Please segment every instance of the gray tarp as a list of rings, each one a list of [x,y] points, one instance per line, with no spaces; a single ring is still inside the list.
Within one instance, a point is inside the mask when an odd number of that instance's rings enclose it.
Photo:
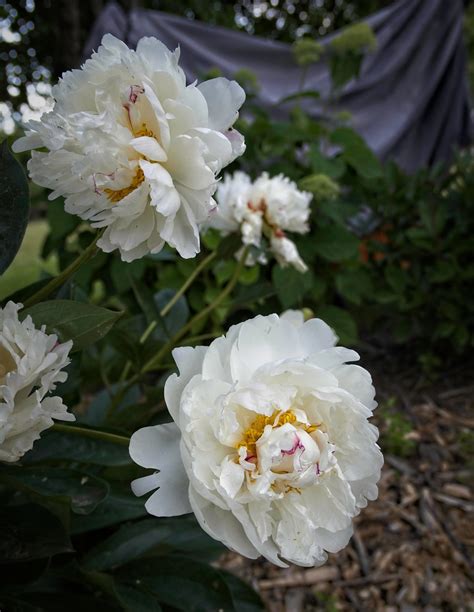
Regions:
[[[449,158],[454,147],[469,143],[470,120],[465,53],[462,37],[463,0],[399,0],[367,19],[377,35],[377,49],[364,60],[360,77],[346,86],[340,99],[339,107],[350,112],[353,118],[353,127],[361,133],[381,159],[393,159],[408,171]],[[294,62],[290,45],[152,10],[138,9],[125,13],[117,3],[109,3],[94,25],[85,49],[85,56],[98,47],[103,34],[110,32],[133,47],[142,36],[156,36],[170,48],[181,47],[181,64],[189,80],[198,78],[216,66],[225,76],[232,77],[241,67],[253,70],[261,85],[257,100],[267,109],[283,97],[298,91],[301,70]],[[321,92],[323,99],[329,90],[330,81],[327,67],[321,63],[310,67],[304,89],[315,89]],[[315,117],[320,116],[320,102],[305,100],[305,109]],[[322,37],[319,42],[325,43],[332,37]]]

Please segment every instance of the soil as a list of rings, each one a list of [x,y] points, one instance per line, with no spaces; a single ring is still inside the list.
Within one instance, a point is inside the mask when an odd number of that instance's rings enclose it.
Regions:
[[[417,367],[400,367],[400,359],[394,363],[372,351],[361,362],[373,372],[379,406],[373,421],[381,431],[380,442],[385,458],[378,499],[367,506],[355,520],[355,533],[348,547],[339,553],[331,555],[323,567],[306,569],[294,566],[283,570],[262,559],[251,561],[231,552],[219,564],[249,582],[258,590],[270,612],[329,611],[364,611],[405,612],[449,610],[462,612],[474,610],[473,556],[474,544],[474,495],[472,490],[474,467],[474,364],[458,366],[440,376],[435,383],[427,384]]]

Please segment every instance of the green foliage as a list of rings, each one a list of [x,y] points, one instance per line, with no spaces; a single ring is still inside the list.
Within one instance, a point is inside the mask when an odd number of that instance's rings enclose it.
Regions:
[[[0,276],[9,267],[20,247],[25,233],[28,220],[29,208],[28,181],[25,173],[20,164],[10,152],[7,141],[5,139],[0,146]]]
[[[73,340],[73,351],[79,350],[103,338],[110,330],[122,313],[116,312],[92,305],[70,300],[53,300],[40,303],[22,311],[21,317],[31,316],[35,325],[39,327],[45,324],[47,332],[56,334],[61,342]]]
[[[326,174],[316,173],[304,177],[299,183],[300,188],[313,194],[316,202],[335,200],[338,196],[340,192],[339,185]]]
[[[322,55],[323,51],[322,45],[310,37],[303,37],[303,38],[296,40],[292,48],[295,61],[301,66],[306,66],[318,62]]]
[[[387,167],[384,177],[378,181],[372,197],[372,205],[380,220],[380,230],[367,238],[366,245],[374,288],[375,309],[376,319],[391,328],[394,339],[402,343],[409,341],[418,343],[420,356],[427,367],[437,367],[431,356],[440,352],[446,354],[461,353],[474,345],[474,309],[468,297],[474,290],[474,265],[472,260],[474,221],[474,183],[472,171],[474,164],[471,154],[467,152],[458,156],[448,173],[440,168],[421,172],[409,178],[393,166]]]

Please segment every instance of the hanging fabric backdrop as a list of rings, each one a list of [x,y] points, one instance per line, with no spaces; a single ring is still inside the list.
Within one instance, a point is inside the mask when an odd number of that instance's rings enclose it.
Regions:
[[[462,37],[463,0],[399,0],[367,19],[377,36],[377,50],[365,57],[360,77],[345,87],[338,106],[352,114],[354,128],[360,132],[380,159],[393,159],[409,171],[450,158],[454,147],[468,144],[470,132],[470,118],[465,53]],[[239,69],[246,68],[254,72],[260,83],[259,102],[269,109],[282,98],[298,91],[301,70],[294,62],[290,45],[152,10],[138,9],[125,13],[117,3],[109,3],[94,25],[84,51],[85,57],[98,47],[103,34],[110,32],[133,47],[142,36],[155,36],[172,49],[180,45],[182,66],[191,82],[217,66],[226,77],[232,77]],[[330,81],[327,67],[321,62],[309,68],[304,89],[317,89],[324,97],[329,93]],[[320,116],[320,102],[306,100],[304,104],[307,112],[314,117]],[[324,45],[333,36],[318,39]]]

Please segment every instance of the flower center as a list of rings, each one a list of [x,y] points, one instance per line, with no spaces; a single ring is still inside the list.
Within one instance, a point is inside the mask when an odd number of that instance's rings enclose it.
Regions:
[[[0,344],[0,384],[4,384],[5,380],[7,374],[15,370],[16,370],[17,366],[15,361],[9,351],[8,351]]]
[[[124,198],[141,185],[145,178],[142,170],[139,166],[129,186],[121,189],[115,190],[109,188],[105,188],[104,192],[109,200],[114,203],[118,202]]]
[[[256,456],[256,443],[261,437],[267,425],[271,425],[273,429],[278,428],[287,423],[295,424],[308,433],[312,433],[317,429],[318,425],[308,425],[299,422],[293,411],[282,412],[277,410],[271,416],[259,415],[256,418],[244,432],[240,441],[236,446],[237,449],[243,446],[247,448],[247,452],[249,456]]]

